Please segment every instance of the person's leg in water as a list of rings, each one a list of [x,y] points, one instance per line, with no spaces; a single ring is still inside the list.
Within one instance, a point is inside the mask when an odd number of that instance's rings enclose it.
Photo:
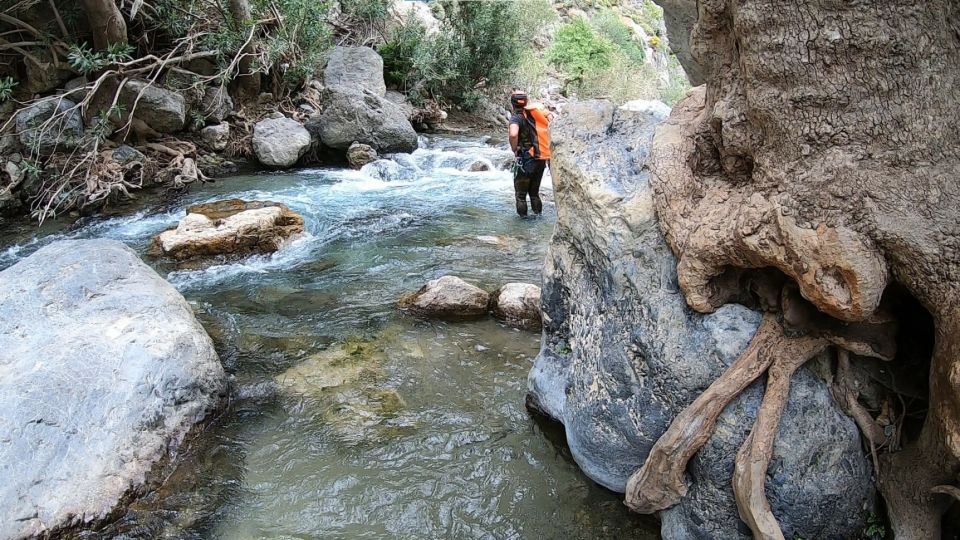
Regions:
[[[542,179],[546,166],[547,161],[537,161],[536,167],[529,181],[528,192],[530,199],[533,212],[537,215],[541,215],[543,206],[539,191]]]
[[[527,216],[528,210],[526,201],[531,182],[531,178],[519,171],[515,174],[514,181],[517,214],[522,217]],[[534,206],[535,213],[537,207]]]

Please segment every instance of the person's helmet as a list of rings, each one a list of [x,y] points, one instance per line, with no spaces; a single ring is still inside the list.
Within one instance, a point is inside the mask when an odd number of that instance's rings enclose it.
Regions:
[[[511,103],[514,108],[523,108],[527,105],[528,101],[528,97],[526,93],[520,90],[516,90],[511,94],[510,99]]]

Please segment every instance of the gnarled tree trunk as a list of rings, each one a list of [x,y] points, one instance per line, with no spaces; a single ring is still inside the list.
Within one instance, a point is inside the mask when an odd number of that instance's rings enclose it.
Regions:
[[[127,43],[128,39],[126,23],[114,0],[82,0],[93,35],[94,47],[98,50],[103,50],[112,43]]]
[[[905,449],[881,458],[880,483],[897,538],[936,538],[947,497],[936,485],[955,482],[960,466],[960,334],[956,329],[960,302],[960,101],[954,93],[960,78],[960,3],[955,0],[880,0],[872,2],[821,2],[813,0],[664,0],[660,2],[672,21],[697,21],[688,31],[689,55],[680,59],[706,83],[678,104],[655,138],[651,168],[659,222],[678,260],[678,279],[690,306],[707,313],[739,295],[737,276],[759,269],[774,268],[796,283],[802,295],[830,320],[852,322],[873,318],[886,289],[895,282],[902,284],[933,316],[937,339],[931,361],[929,412],[918,439],[905,441]]]
[[[255,98],[260,94],[260,74],[254,72],[252,68],[254,60],[255,42],[251,39],[240,52],[242,56],[238,63],[238,73],[235,80],[236,96],[240,102]],[[231,16],[237,29],[243,30],[251,23],[252,13],[249,0],[230,0],[229,4]]]

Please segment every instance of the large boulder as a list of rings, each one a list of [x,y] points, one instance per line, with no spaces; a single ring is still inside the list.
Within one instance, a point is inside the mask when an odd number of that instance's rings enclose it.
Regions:
[[[340,150],[346,150],[355,142],[369,145],[379,153],[411,152],[418,147],[417,135],[401,107],[375,93],[363,88],[355,89],[343,86],[326,88],[324,100],[324,111],[317,121],[320,140],[328,147]]]
[[[490,297],[489,293],[455,276],[447,275],[429,282],[416,292],[401,299],[399,304],[402,309],[408,310],[416,315],[424,317],[446,319],[461,319],[478,318],[486,315]]]
[[[236,199],[231,199],[187,207],[187,214],[176,228],[161,233],[155,237],[151,255],[162,255],[179,260],[220,255],[242,255],[275,252],[292,236],[302,233],[304,229],[303,218],[282,204],[264,201],[249,202]]]
[[[332,51],[324,71],[324,85],[329,86],[344,86],[354,88],[365,88],[379,97],[384,97],[386,93],[383,71],[383,60],[375,50],[369,47],[351,47],[337,46]]]
[[[160,133],[174,133],[183,130],[186,124],[187,105],[183,96],[176,92],[160,87],[155,83],[139,80],[131,80],[126,83],[121,91],[121,102],[124,106],[126,113],[132,111],[135,118],[141,120],[154,130]]]
[[[527,329],[539,329],[541,325],[541,310],[540,306],[541,290],[538,286],[526,283],[507,283],[491,295],[491,309],[494,315],[512,326]]]
[[[32,105],[23,110],[16,115],[16,127],[20,143],[26,148],[28,153],[38,153],[42,155],[49,155],[57,151],[67,151],[73,149],[79,144],[84,132],[83,119],[75,103],[66,99],[49,98]]]
[[[273,167],[289,167],[294,165],[309,148],[311,143],[310,133],[298,121],[285,117],[264,119],[255,125],[252,143],[255,155],[262,164]]]
[[[705,316],[694,312],[686,304],[678,286],[675,259],[659,227],[645,163],[654,129],[666,116],[658,107],[616,108],[605,102],[572,103],[568,114],[554,125],[552,170],[558,219],[545,261],[542,293],[544,341],[528,380],[528,404],[563,423],[572,455],[588,476],[614,491],[623,492],[628,478],[643,465],[651,449],[676,416],[702,392],[740,355],[757,329],[761,314],[733,303]],[[847,537],[857,535],[874,497],[870,466],[861,449],[858,428],[833,402],[825,383],[804,367],[794,377],[789,400],[773,450],[773,464],[766,482],[767,496],[787,538]],[[732,402],[721,416],[711,438],[688,465],[689,491],[680,504],[661,513],[662,534],[665,539],[708,538],[749,538],[749,530],[739,519],[730,481],[736,452],[750,431],[762,397],[762,384],[756,383]]]
[[[225,376],[212,343],[182,296],[120,242],[105,240],[78,240],[53,243],[0,273],[0,425],[0,538],[45,537],[54,531],[95,524],[107,518],[150,480],[150,472],[178,446],[192,426],[218,405],[225,392]]]

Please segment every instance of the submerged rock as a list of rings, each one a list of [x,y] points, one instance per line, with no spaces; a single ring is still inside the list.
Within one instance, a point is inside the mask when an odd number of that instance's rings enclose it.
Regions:
[[[305,127],[295,120],[284,117],[264,119],[255,125],[252,143],[254,152],[260,163],[273,167],[292,167],[308,149],[311,143],[310,133]]]
[[[373,343],[358,339],[349,339],[343,344],[312,355],[302,362],[288,369],[276,377],[276,381],[285,392],[303,395],[315,395],[325,390],[349,384],[363,378],[365,374],[376,375],[385,358],[382,350]]]
[[[0,538],[41,537],[75,527],[94,525],[108,517],[146,484],[150,471],[180,444],[188,430],[216,406],[225,392],[225,376],[211,341],[182,296],[120,242],[105,240],[57,241],[0,273],[0,436]]]
[[[486,314],[490,296],[487,292],[455,276],[444,276],[435,280],[430,281],[417,292],[401,299],[399,304],[402,309],[406,309],[419,316],[435,318],[458,319],[482,317]]]
[[[539,329],[541,325],[541,310],[540,306],[541,290],[537,285],[523,283],[507,283],[491,295],[491,307],[494,315],[504,320],[510,325],[526,329]]]
[[[277,251],[285,241],[304,230],[303,218],[280,203],[261,201],[246,202],[238,199],[231,199],[188,207],[186,216],[176,228],[161,233],[155,237],[151,254],[167,256],[179,260],[219,255],[240,255]]]
[[[528,380],[528,404],[563,423],[571,452],[586,474],[609,489],[622,492],[629,476],[641,467],[650,449],[673,419],[739,356],[756,330],[761,315],[740,305],[727,305],[708,315],[695,314],[686,304],[677,284],[676,261],[657,223],[645,162],[654,129],[666,116],[660,107],[633,107],[618,110],[604,101],[571,104],[569,114],[555,124],[552,167],[558,219],[544,267],[543,310],[544,341]],[[860,515],[874,498],[870,467],[861,450],[859,431],[832,401],[826,384],[804,367],[794,377],[765,488],[773,510],[788,537],[817,538],[854,535],[860,528]],[[749,432],[763,395],[757,382],[725,409],[711,438],[689,464],[689,491],[680,504],[661,513],[663,538],[747,538],[750,530],[739,520],[730,482],[735,453]]]

